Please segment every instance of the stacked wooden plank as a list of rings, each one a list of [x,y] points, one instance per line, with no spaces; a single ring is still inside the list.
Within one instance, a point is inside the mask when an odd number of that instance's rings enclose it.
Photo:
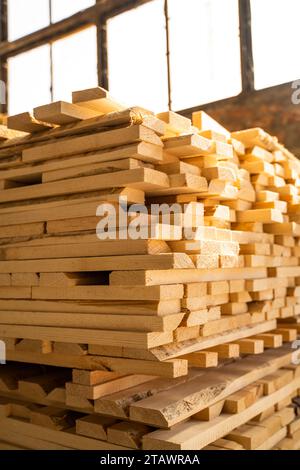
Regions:
[[[193,368],[186,379],[164,379],[150,378],[137,385],[132,381],[130,388],[113,393],[114,382],[122,377],[109,378],[100,372],[73,370],[72,381],[63,386],[63,381],[69,379],[67,371],[55,369],[45,370],[30,366],[9,365],[0,383],[2,397],[0,406],[1,426],[0,439],[13,445],[22,445],[28,448],[50,448],[64,446],[68,448],[89,449],[116,449],[175,450],[208,449],[225,446],[223,441],[235,442],[247,449],[266,449],[278,446],[285,439],[291,439],[282,443],[282,448],[296,447],[298,426],[297,417],[299,402],[297,397],[300,384],[299,367],[290,365],[291,349],[288,343],[284,348],[268,351],[260,357],[249,356],[237,363],[230,363],[209,372]],[[108,394],[94,401],[95,411],[91,406],[84,411],[82,403],[66,404],[66,397],[71,392],[82,398],[88,387],[100,396],[105,387]]]
[[[277,140],[259,129],[230,133],[203,112],[194,113],[193,121],[171,112],[156,115],[141,108],[125,109],[113,100],[105,90],[98,88],[73,93],[73,103],[57,102],[37,108],[32,112],[8,118],[8,130],[0,130],[0,260],[0,337],[6,346],[7,359],[14,362],[0,370],[0,392],[5,423],[0,439],[12,446],[30,448],[82,448],[200,449],[207,447],[280,448],[297,447],[298,432],[290,406],[300,387],[298,368],[290,365],[300,323],[300,219],[300,163]],[[102,204],[112,204],[118,219],[106,223],[107,239],[99,240],[99,222],[105,222],[105,214],[97,208]],[[153,213],[153,205],[180,209],[180,216]],[[137,224],[144,236],[134,239],[127,237],[129,224]],[[12,439],[20,418],[26,420],[18,432],[18,439]],[[140,208],[144,203],[149,211],[141,217]]]

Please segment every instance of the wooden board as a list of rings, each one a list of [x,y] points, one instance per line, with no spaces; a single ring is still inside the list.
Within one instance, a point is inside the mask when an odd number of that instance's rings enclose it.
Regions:
[[[3,261],[0,265],[0,273],[17,273],[56,272],[74,272],[107,271],[111,271],[115,269],[124,269],[125,272],[129,267],[138,270],[142,270],[150,266],[154,269],[176,269],[180,270],[183,268],[187,269],[193,267],[193,263],[188,256],[182,253],[158,255],[142,255],[103,257],[56,259],[48,260],[46,264],[42,259],[23,261]],[[172,285],[172,282],[167,283]]]
[[[94,370],[105,370],[109,369],[118,373],[130,373],[154,375],[171,378],[181,377],[187,374],[188,368],[188,363],[186,360],[178,359],[162,362],[158,362],[135,359],[127,359],[115,357],[111,357],[92,355],[86,356],[64,355],[52,353],[46,354],[41,354],[24,351],[20,352],[12,350],[7,350],[7,360],[36,364],[42,364],[60,367],[78,368]]]
[[[59,101],[50,104],[41,106],[34,108],[34,115],[36,119],[45,122],[57,125],[64,125],[83,120],[91,118],[97,116],[97,112],[93,111],[89,109],[85,109],[79,106],[63,101]]]
[[[172,332],[179,326],[184,316],[184,313],[162,316],[150,316],[142,315],[138,316],[126,315],[110,315],[65,313],[27,312],[24,318],[24,312],[15,312],[11,311],[7,312],[0,311],[0,325],[11,325],[9,324],[20,325],[53,327],[72,328],[94,329],[119,330],[122,324],[122,331],[143,332]]]
[[[268,362],[268,354],[260,355],[261,361],[266,361],[263,366],[260,362],[260,367],[255,369],[253,367],[248,359],[244,359],[243,365],[228,366],[220,372],[207,371],[205,379],[196,379],[187,385],[181,385],[174,389],[172,394],[163,392],[154,397],[147,398],[131,407],[130,412],[130,416],[132,420],[159,427],[170,427],[200,411],[209,405],[221,400],[230,394],[248,385],[254,381],[266,375],[270,369],[277,370],[279,361],[288,361],[289,354],[282,352],[277,357],[271,356]],[[193,395],[193,405],[185,405]],[[250,365],[249,370],[244,369],[249,361]],[[243,371],[238,375],[238,370]]]
[[[44,427],[22,422],[12,418],[5,418],[1,423],[5,430],[15,435],[17,433],[22,434],[22,436],[30,437],[36,439],[42,439],[47,442],[48,449],[50,447],[51,443],[57,445],[66,446],[73,449],[88,450],[126,450],[126,448],[98,440],[89,438],[82,436],[78,436],[70,430],[66,431],[58,431],[45,428]]]
[[[165,188],[169,188],[169,180],[166,174],[147,168],[141,168],[143,169],[119,171],[117,179],[114,172],[110,176],[106,174],[102,175],[90,176],[66,180],[62,186],[60,182],[53,182],[25,187],[19,188],[8,189],[0,193],[0,203],[15,201],[21,201],[25,199],[36,199],[40,198],[78,193],[82,193],[90,191],[102,190],[113,187],[117,188],[129,186],[135,189],[146,190],[152,190]]]
[[[76,91],[72,93],[72,101],[79,106],[83,106],[85,108],[93,110],[100,114],[104,114],[122,110],[124,107],[123,105],[115,101],[104,88],[97,87],[89,89],[86,90]]]
[[[222,415],[211,422],[200,422],[195,420],[191,420],[181,424],[170,430],[159,430],[145,436],[143,440],[143,446],[144,450],[156,450],[161,449],[166,450],[198,450],[211,443],[212,439],[217,439],[222,437],[240,425],[249,420],[263,410],[270,406],[289,394],[298,386],[298,379],[270,396],[262,398],[249,408],[237,415]]]
[[[173,338],[172,332],[158,333],[147,333],[133,332],[97,330],[66,328],[45,327],[6,325],[0,325],[0,337],[19,337],[31,339],[40,339],[54,341],[62,341],[72,343],[94,344],[118,346],[146,349],[171,342]]]
[[[7,117],[7,125],[9,129],[20,131],[27,133],[43,132],[52,128],[52,125],[44,122],[39,121],[33,117],[30,113],[26,112],[21,114]]]
[[[161,142],[154,132],[142,126],[135,126],[99,133],[92,136],[86,135],[88,136],[77,137],[70,140],[67,139],[62,142],[57,142],[46,144],[40,147],[37,146],[23,151],[23,162],[43,161],[55,158],[88,152],[131,144],[135,142],[146,142],[160,146],[162,146]]]

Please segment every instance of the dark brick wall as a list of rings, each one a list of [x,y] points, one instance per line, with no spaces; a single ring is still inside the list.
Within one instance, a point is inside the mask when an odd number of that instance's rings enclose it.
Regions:
[[[203,106],[199,108],[205,111],[230,130],[234,131],[254,127],[261,127],[271,134],[277,136],[281,142],[290,150],[296,153],[300,159],[300,105],[294,105],[291,100],[293,90],[290,83],[259,91],[246,95],[241,95],[237,97]],[[191,115],[189,110],[185,115]]]

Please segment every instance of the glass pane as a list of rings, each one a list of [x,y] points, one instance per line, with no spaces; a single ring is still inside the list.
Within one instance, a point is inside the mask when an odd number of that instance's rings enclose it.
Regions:
[[[126,104],[142,106],[154,111],[166,110],[168,105],[167,67],[166,52],[166,36],[165,31],[164,4],[163,0],[154,0],[154,1],[110,19],[107,24],[108,42],[109,88],[113,97]]]
[[[239,34],[239,13],[237,0],[191,0],[183,2],[179,0],[169,0],[171,71],[172,97],[173,109],[178,110],[196,106],[201,104],[218,100],[239,94],[242,88],[241,81],[240,47]]]
[[[41,105],[51,102],[50,84],[50,46],[46,45],[40,47],[8,59],[8,82],[9,98],[8,102],[9,110],[9,114],[12,115],[31,110],[35,107]]]
[[[80,32],[74,34],[66,38],[57,41],[53,43],[53,87],[54,101],[61,100],[70,101],[72,91],[98,86],[97,69],[97,36],[96,27],[92,26]]]
[[[97,2],[94,0],[51,0],[52,4],[52,22],[56,22],[68,17],[76,13],[81,10],[83,10],[94,5]]]
[[[43,28],[49,25],[50,19],[49,0],[8,0],[8,40],[12,41],[29,34],[35,31]]]
[[[255,77],[255,88],[260,89],[295,80],[299,78],[300,74],[300,57],[296,49],[300,39],[299,17],[300,13],[300,4],[299,0],[251,0],[253,48]]]

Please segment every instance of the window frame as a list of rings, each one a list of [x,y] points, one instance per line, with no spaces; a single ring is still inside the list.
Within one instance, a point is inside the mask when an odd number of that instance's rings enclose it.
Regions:
[[[92,25],[97,27],[97,66],[99,86],[109,89],[108,54],[106,25],[109,19],[119,14],[131,10],[153,0],[96,0],[96,4],[56,23],[52,23],[46,27],[14,41],[8,43],[7,18],[7,0],[0,0],[0,79],[7,83],[7,59],[47,43],[51,44],[55,41],[68,36]],[[238,0],[239,4],[240,40],[242,90],[240,94],[234,97],[229,97],[214,103],[210,102],[187,109],[178,111],[183,114],[189,116],[195,111],[217,103],[221,104],[245,97],[250,94],[261,92],[264,90],[255,90],[254,81],[254,65],[252,43],[251,0]],[[169,109],[172,109],[172,84],[170,70],[169,16],[168,11],[168,0],[164,0],[165,4],[166,32],[168,79]],[[0,112],[7,113],[7,98],[6,103],[0,106]],[[282,83],[271,88],[282,87]],[[49,11],[51,11],[51,1],[49,0]],[[53,86],[53,72],[50,80]]]

